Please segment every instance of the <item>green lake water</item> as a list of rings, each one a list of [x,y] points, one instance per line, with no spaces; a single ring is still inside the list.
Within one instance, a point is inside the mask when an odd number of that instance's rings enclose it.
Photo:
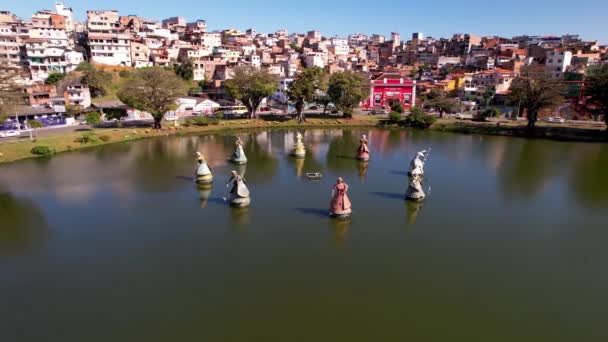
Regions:
[[[234,135],[226,134],[143,140],[62,154],[50,159],[27,160],[0,166],[0,341],[531,341],[608,341],[608,145],[570,143],[417,131],[309,129],[302,131],[308,154],[304,161],[288,157],[293,144],[294,131],[239,131],[250,163],[240,169],[225,162],[234,148]],[[421,206],[404,202],[409,161],[419,149],[433,148],[426,169],[425,189],[430,189],[429,197]],[[351,221],[334,221],[327,217],[332,185],[339,175],[349,184],[354,213]],[[234,168],[243,173],[253,197],[249,209],[232,209],[227,206],[225,182]],[[193,181],[197,150],[205,153],[216,181],[212,191],[199,190]],[[372,159],[367,165],[354,160],[360,134],[368,134]],[[323,172],[320,183],[307,180],[305,172]]]

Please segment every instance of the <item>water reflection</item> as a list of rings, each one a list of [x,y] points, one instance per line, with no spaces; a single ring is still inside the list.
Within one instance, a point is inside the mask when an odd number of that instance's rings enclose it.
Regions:
[[[21,254],[42,244],[48,237],[48,224],[42,211],[34,202],[28,200],[15,197],[12,193],[0,190],[0,256]]]
[[[521,144],[519,148],[515,146],[507,150],[504,161],[498,173],[500,187],[503,193],[509,198],[514,198],[530,200],[535,198],[550,182],[563,166],[566,159],[562,159],[558,155],[559,163],[556,159],[555,149],[549,149],[542,142],[531,140],[524,140]]]
[[[592,209],[604,208],[608,206],[608,183],[607,179],[608,163],[608,147],[604,145],[597,145],[593,146],[589,146],[587,150],[580,154],[580,157],[574,162],[574,166],[570,175],[570,180],[572,184],[571,191],[579,204]]]
[[[197,184],[197,190],[199,195],[200,207],[204,209],[208,206],[209,199],[211,198],[213,188],[213,184]]]
[[[342,248],[345,244],[347,236],[352,224],[352,218],[351,217],[338,219],[336,218],[328,220],[331,231],[332,230],[334,237],[334,241],[336,248]]]
[[[370,163],[366,161],[364,162],[359,161],[361,162],[358,162],[358,174],[361,182],[364,183],[366,178],[367,173],[369,164]]]
[[[234,208],[229,208],[229,212],[231,227],[236,231],[240,231],[244,228],[248,226],[250,222],[250,207],[238,208]]]
[[[414,226],[416,223],[423,207],[423,203],[421,202],[406,201],[406,221],[408,226]]]

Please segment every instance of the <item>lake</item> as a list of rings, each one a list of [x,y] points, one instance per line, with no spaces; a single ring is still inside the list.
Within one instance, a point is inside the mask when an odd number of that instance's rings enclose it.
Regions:
[[[0,166],[0,341],[405,341],[608,341],[605,323],[608,316],[608,145],[575,143],[417,131],[366,129],[302,129],[308,151],[305,161],[289,157],[295,131],[245,131],[228,134],[161,138],[116,144]],[[404,202],[409,161],[419,149],[433,148],[426,169],[427,200],[420,205]],[[349,184],[354,213],[350,221],[331,220],[327,216],[332,186],[339,175]],[[243,173],[253,197],[249,209],[231,209],[224,201],[227,191],[224,184],[233,168]],[[199,189],[193,181],[197,151],[204,152],[215,176],[213,190]],[[225,162],[234,149],[235,133],[242,137],[249,163],[242,168]],[[368,134],[372,159],[367,165],[353,159],[360,134]],[[323,172],[324,178],[319,183],[307,180],[305,172]]]

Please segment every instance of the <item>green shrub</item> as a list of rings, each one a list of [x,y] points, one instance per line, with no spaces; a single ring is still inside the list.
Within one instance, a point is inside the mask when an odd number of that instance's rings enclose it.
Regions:
[[[35,155],[51,155],[54,151],[50,148],[46,146],[36,146],[32,148],[30,152]]]
[[[131,74],[130,71],[126,70],[120,70],[119,73],[118,73],[121,78],[128,78],[130,75]]]
[[[400,114],[404,113],[405,111],[403,106],[400,102],[396,102],[391,105],[391,111],[396,112]]]
[[[44,125],[40,122],[36,120],[28,120],[27,123],[29,127],[34,129],[38,128],[42,128],[43,126]]]
[[[85,132],[79,137],[78,137],[73,141],[82,144],[92,143],[96,143],[99,141],[97,136],[92,132]]]
[[[101,116],[99,112],[91,112],[87,114],[85,118],[85,122],[89,125],[92,126],[98,125],[101,121]]]
[[[101,140],[103,142],[107,142],[111,140],[111,137],[108,135],[101,135],[100,137],[99,135],[99,140]]]
[[[407,116],[404,121],[404,125],[411,127],[424,129],[429,128],[436,121],[436,117],[427,114],[421,109],[416,107],[411,110],[411,114]]]
[[[53,85],[64,79],[66,75],[62,73],[52,73],[51,72],[45,81],[45,84],[49,85]]]
[[[200,116],[196,116],[198,117],[189,118],[182,124],[187,127],[192,125],[197,126],[207,126],[213,124],[217,124],[219,119],[206,117]]]
[[[400,113],[396,111],[393,111],[389,113],[389,118],[390,122],[395,123],[397,123],[401,121],[401,113]]]

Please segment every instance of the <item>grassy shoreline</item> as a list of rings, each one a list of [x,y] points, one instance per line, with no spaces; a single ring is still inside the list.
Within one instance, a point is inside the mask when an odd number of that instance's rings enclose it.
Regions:
[[[61,153],[121,142],[125,142],[154,137],[176,136],[226,132],[249,129],[276,128],[316,128],[379,127],[407,129],[393,125],[387,125],[385,120],[369,116],[356,116],[353,120],[312,118],[303,124],[299,124],[294,120],[284,121],[246,120],[239,120],[223,121],[216,125],[202,126],[186,126],[173,127],[168,125],[161,131],[156,131],[149,128],[95,128],[84,131],[75,131],[50,134],[40,137],[35,143],[25,139],[14,141],[0,143],[0,164],[7,163],[23,159],[41,157],[31,154],[31,149],[36,146],[46,146],[53,149],[55,153]],[[496,135],[569,141],[598,142],[608,142],[608,136],[601,127],[584,126],[580,127],[547,124],[543,123],[539,125],[534,135],[530,136],[523,122],[502,122],[498,125],[494,122],[482,122],[460,121],[448,119],[440,119],[429,129],[435,131],[468,134]],[[75,142],[84,135],[92,135],[97,141],[85,143]],[[103,136],[104,140],[98,139]]]

